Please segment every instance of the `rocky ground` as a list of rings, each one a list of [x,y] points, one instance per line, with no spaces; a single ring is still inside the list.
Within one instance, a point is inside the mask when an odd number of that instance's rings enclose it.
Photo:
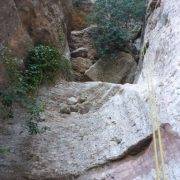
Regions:
[[[135,73],[137,70],[137,63],[133,55],[125,52],[120,52],[117,56],[116,58],[110,59],[109,60],[99,59],[95,48],[93,42],[92,34],[94,29],[97,27],[95,26],[91,26],[89,27],[79,31],[72,31],[71,34],[70,48],[71,52],[72,62],[72,66],[74,71],[74,75],[75,81],[99,81],[106,82],[123,84],[126,83],[133,83],[135,75]]]
[[[180,179],[180,135],[179,122],[180,118],[179,99],[179,83],[180,35],[180,20],[179,16],[180,4],[179,0],[164,0],[156,9],[152,9],[147,21],[142,49],[146,49],[143,55],[143,60],[140,65],[140,72],[135,79],[137,83],[133,83],[131,69],[136,75],[137,67],[136,61],[129,54],[119,55],[125,63],[119,67],[124,73],[113,71],[110,79],[104,78],[109,71],[97,70],[101,60],[99,60],[89,38],[89,31],[92,27],[81,30],[71,32],[71,59],[75,76],[77,82],[58,82],[55,86],[42,88],[39,93],[39,99],[43,100],[46,105],[45,110],[41,115],[38,125],[41,127],[48,127],[46,132],[36,135],[29,135],[24,124],[24,113],[19,114],[20,110],[17,110],[15,118],[10,122],[1,125],[0,143],[9,148],[9,152],[5,155],[0,155],[0,179],[50,179],[109,180],[129,180],[133,179],[140,180],[151,180],[155,178],[155,166],[153,156],[152,123],[149,114],[151,93],[148,88],[149,79],[149,75],[152,77],[151,82],[154,87],[157,109],[160,120],[165,153],[165,172],[167,179],[174,180]],[[90,75],[89,71],[97,72],[96,78]]]

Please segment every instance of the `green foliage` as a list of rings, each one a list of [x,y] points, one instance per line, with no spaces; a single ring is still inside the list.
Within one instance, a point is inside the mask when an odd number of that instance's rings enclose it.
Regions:
[[[58,73],[62,73],[66,77],[70,78],[71,72],[71,68],[70,64],[59,52],[56,48],[42,45],[38,45],[30,51],[25,64],[26,70],[22,70],[20,67],[19,60],[15,58],[11,55],[11,52],[7,50],[3,50],[0,54],[1,63],[2,63],[6,70],[7,82],[5,87],[0,89],[0,110],[1,118],[8,119],[13,117],[12,106],[14,102],[18,102],[25,107],[29,115],[29,119],[27,120],[27,124],[28,130],[30,134],[36,134],[44,131],[48,129],[47,127],[42,127],[44,128],[39,129],[37,122],[39,118],[39,114],[44,111],[44,104],[42,103],[37,104],[36,102],[35,93],[40,85],[45,82],[53,82]]]
[[[28,132],[31,134],[29,135],[34,135],[40,133],[40,132],[37,122],[29,121],[27,122]]]
[[[128,42],[132,40],[138,33],[141,27],[143,18],[145,14],[145,9],[146,1],[144,0],[96,0],[94,10],[90,17],[89,16],[90,22],[98,25],[96,32],[94,32],[95,45],[98,51],[101,56],[109,54],[113,51],[113,52],[120,49],[124,48]]]
[[[27,58],[26,69],[27,69],[25,73],[26,81],[27,84],[30,89],[30,91],[36,91],[40,84],[42,84],[44,82],[53,82],[58,73],[66,74],[70,74],[71,69],[70,64],[59,52],[56,48],[48,46],[40,45],[38,45],[30,51],[28,56]]]
[[[0,147],[0,155],[6,155],[10,153],[10,149],[7,147]]]
[[[21,85],[23,80],[23,76],[21,71],[19,67],[18,60],[12,56],[8,50],[3,49],[0,53],[1,65],[2,63],[6,70],[6,72],[7,82],[5,86],[6,87],[0,88],[0,110],[1,118],[5,119],[12,118],[13,116],[12,109],[12,105],[13,101],[17,100],[21,96],[23,91],[24,91],[22,86]]]
[[[62,48],[64,47],[66,38],[65,35],[62,24],[59,28],[59,42]]]

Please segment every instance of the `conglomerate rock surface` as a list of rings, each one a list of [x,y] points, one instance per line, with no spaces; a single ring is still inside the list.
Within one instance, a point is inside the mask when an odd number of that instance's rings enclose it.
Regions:
[[[152,95],[148,88],[148,82],[154,87],[157,110],[161,122],[165,154],[165,172],[168,179],[175,180],[180,179],[180,158],[179,154],[180,144],[180,120],[180,101],[179,94],[180,84],[179,80],[180,74],[179,67],[180,53],[179,49],[180,45],[180,0],[163,0],[159,6],[151,12],[147,21],[144,38],[144,57],[142,70],[136,84],[130,84],[120,85],[108,83],[97,82],[77,83],[73,82],[67,83],[59,83],[55,86],[47,89],[45,88],[40,91],[40,99],[46,102],[46,107],[43,117],[43,121],[38,124],[41,126],[46,126],[50,129],[41,134],[34,136],[28,136],[22,129],[19,124],[9,125],[14,130],[11,135],[7,134],[1,134],[0,139],[1,144],[7,142],[11,138],[17,139],[8,144],[14,151],[14,156],[10,155],[6,157],[1,158],[0,178],[9,179],[18,175],[21,179],[25,178],[40,179],[70,179],[75,175],[75,179],[85,180],[116,179],[129,180],[133,179],[140,180],[151,180],[155,178],[155,167],[153,159],[153,154],[151,136],[152,132],[151,119],[149,115],[150,104],[149,100]],[[60,111],[62,105],[70,109],[68,113]],[[16,164],[14,168],[11,167]]]

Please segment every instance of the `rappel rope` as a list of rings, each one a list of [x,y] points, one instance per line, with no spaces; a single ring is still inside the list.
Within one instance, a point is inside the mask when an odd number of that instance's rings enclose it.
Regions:
[[[153,132],[153,140],[154,156],[156,171],[156,180],[167,180],[166,176],[165,175],[165,169],[164,154],[162,138],[160,127],[160,121],[156,104],[156,97],[155,93],[154,84],[152,76],[154,67],[154,65],[153,61],[150,61],[149,66],[147,72],[148,85],[149,101],[149,117],[151,120]],[[161,1],[159,0],[157,0],[155,7],[155,10]],[[107,5],[107,0],[106,1],[106,7]],[[155,37],[157,35],[156,33]]]
[[[149,99],[149,117],[151,120],[153,132],[153,140],[154,158],[156,170],[156,180],[167,180],[167,178],[165,175],[165,167],[164,156],[164,152],[162,138],[160,127],[160,119],[158,115],[158,111],[156,103],[156,96],[154,87],[153,70],[155,66],[154,65],[154,61],[151,61],[147,64],[149,64],[149,67],[147,67],[147,74]],[[157,1],[155,6],[155,10],[157,8],[159,3],[162,1],[158,0]],[[155,34],[154,38],[157,38],[155,37],[159,33]],[[150,57],[149,59],[151,59]]]
[[[166,180],[165,176],[165,172],[164,167],[165,166],[164,161],[164,153],[162,139],[160,128],[160,120],[158,114],[156,103],[156,98],[155,94],[154,85],[152,77],[153,64],[149,63],[150,65],[150,67],[148,67],[148,75],[147,73],[148,79],[148,84],[149,100],[149,104],[150,108],[149,111],[149,115],[151,120],[153,131],[153,141],[154,153],[156,169],[156,179],[159,180]]]

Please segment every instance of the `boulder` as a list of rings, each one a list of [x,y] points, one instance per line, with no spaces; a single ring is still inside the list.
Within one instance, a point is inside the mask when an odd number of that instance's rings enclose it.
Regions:
[[[120,52],[118,56],[114,59],[104,60],[99,60],[86,71],[85,74],[87,76],[92,80],[95,81],[99,81],[115,83],[122,83],[120,84],[128,83],[132,83],[134,79],[134,75],[137,69],[137,64],[133,57],[129,54],[124,52]]]
[[[72,58],[71,60],[73,72],[73,77],[75,81],[85,82],[86,81],[90,81],[90,79],[85,75],[85,71],[89,69],[92,65],[93,64],[91,59],[90,59],[79,57],[75,58]]]
[[[149,139],[151,142],[149,148],[148,146],[146,147],[144,152],[140,155],[132,156],[130,152],[130,156],[121,161],[111,162],[98,168],[93,168],[87,172],[83,175],[77,178],[77,180],[81,180],[108,179],[110,177],[115,180],[131,180],[135,179],[144,180],[153,180],[154,174],[153,170],[154,162],[153,156],[154,156],[153,142]],[[174,169],[174,171],[179,172],[179,164],[172,162],[172,157],[168,156],[172,153],[172,148],[173,146],[173,155],[175,160],[179,159],[180,153],[178,150],[180,142],[180,140],[172,130],[169,126],[168,123],[161,128],[161,131],[163,139],[163,143],[165,146],[165,154],[167,154],[166,161],[167,166],[167,170],[166,173],[168,172],[169,173],[166,177],[173,180],[178,179],[175,177],[178,177],[178,173],[177,173],[173,177],[173,171],[170,170]],[[139,148],[143,148],[140,145]]]
[[[83,47],[82,47],[80,48],[79,48],[71,52],[71,57],[74,58],[80,57],[85,58],[87,58],[88,54],[88,49]]]
[[[91,60],[86,58],[79,57],[77,58],[73,58],[71,62],[72,62],[72,68],[76,71],[80,73],[83,73],[84,74],[86,70],[88,70],[92,65],[92,61]]]
[[[65,114],[70,114],[71,112],[70,107],[66,104],[61,104],[60,107],[60,113]]]
[[[72,31],[71,34],[71,41],[70,45],[71,51],[73,51],[77,49],[82,47],[86,48],[88,52],[87,57],[89,59],[93,59],[93,60],[97,58],[97,53],[95,47],[94,49],[94,45],[92,37],[92,34],[93,30],[97,27],[95,26],[91,26],[89,27],[79,31]]]
[[[78,99],[74,97],[71,97],[67,99],[68,106],[69,105],[74,105],[78,103]]]

